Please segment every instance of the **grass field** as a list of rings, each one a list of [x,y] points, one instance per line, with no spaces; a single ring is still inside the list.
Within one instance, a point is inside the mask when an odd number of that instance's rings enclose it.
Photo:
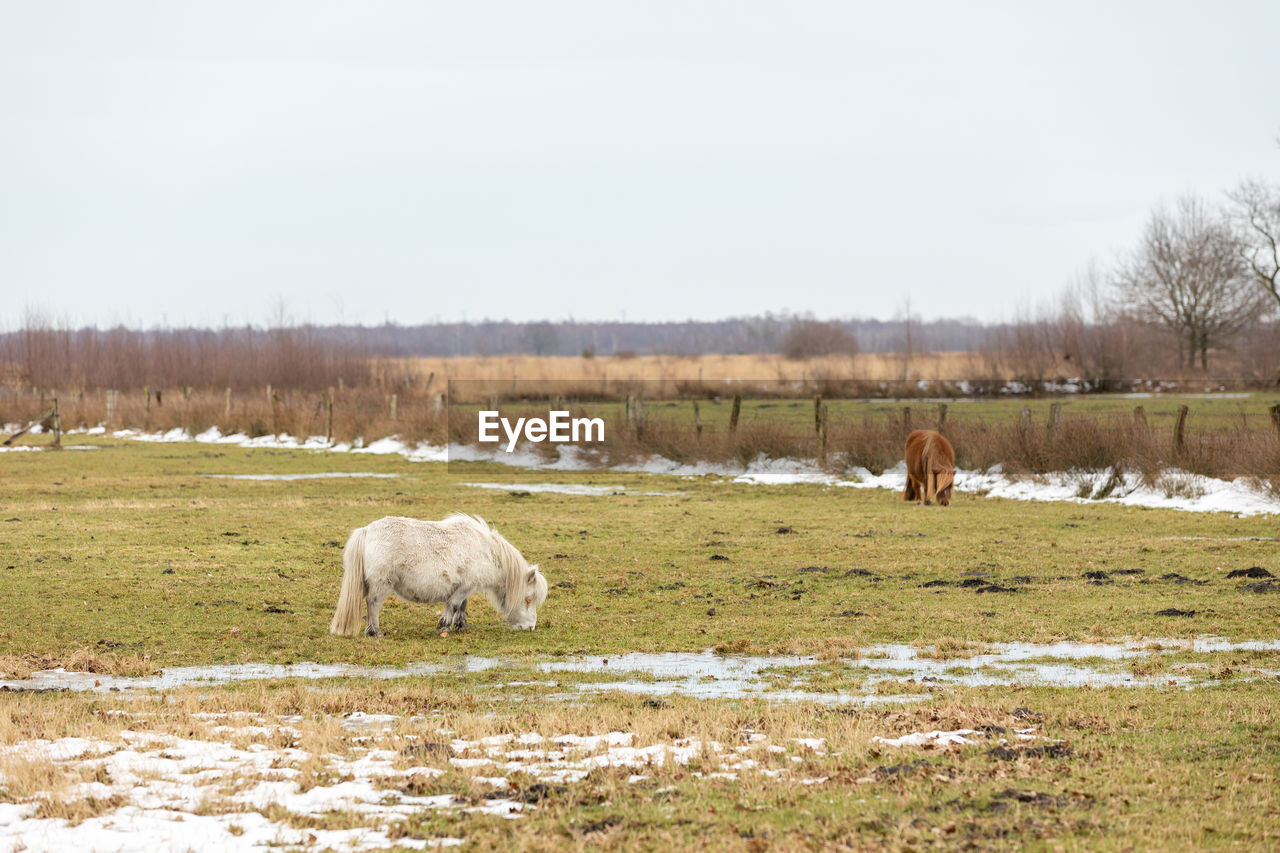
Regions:
[[[250,838],[265,819],[288,848],[362,847],[339,833],[373,826],[387,843],[418,849],[429,839],[463,839],[471,849],[693,848],[730,849],[1266,849],[1279,843],[1280,652],[1273,647],[1204,651],[1158,648],[1158,641],[1210,635],[1235,641],[1279,639],[1280,597],[1268,582],[1227,576],[1255,566],[1280,574],[1274,517],[1189,513],[1098,504],[1018,503],[960,494],[949,509],[908,507],[887,491],[741,485],[716,477],[686,479],[608,472],[535,472],[481,464],[409,463],[401,457],[141,443],[69,435],[66,442],[99,449],[0,454],[0,571],[6,595],[0,638],[0,670],[14,677],[56,667],[128,676],[184,665],[256,663],[444,664],[429,675],[389,679],[353,677],[173,687],[159,704],[148,693],[0,693],[0,809],[37,806],[40,826],[75,827],[112,819],[122,803],[86,790],[131,778],[120,764],[147,734],[152,764],[138,784],[157,784],[190,743],[288,751],[269,768],[229,761],[188,819],[214,821],[227,839]],[[481,598],[472,602],[470,633],[436,636],[437,608],[390,603],[383,613],[384,639],[342,639],[326,634],[341,571],[341,547],[350,529],[387,514],[437,518],[455,509],[482,514],[544,570],[552,587],[535,633],[511,632]],[[1077,663],[1151,685],[1087,688],[924,681],[916,671],[879,668],[877,644],[906,644],[950,671],[1004,643],[1101,642],[1134,637],[1141,655]],[[617,690],[617,679],[662,684],[654,674],[548,669],[550,662],[708,649],[746,660],[753,655],[812,655],[766,668],[759,691],[741,699]],[[397,817],[347,806],[247,805],[246,795],[282,776],[310,795],[367,782]],[[33,743],[77,735],[109,746],[99,764],[48,757]],[[973,743],[925,750],[873,741],[932,730],[974,729]],[[577,744],[557,759],[517,744],[614,733],[623,745]],[[603,495],[570,495],[527,488],[545,482],[613,487]],[[235,476],[364,473],[384,476],[253,481]],[[373,730],[343,724],[353,712],[389,715]],[[510,488],[474,489],[465,482],[499,482]],[[787,689],[819,695],[780,702]],[[585,767],[580,779],[547,768]],[[621,749],[650,757],[627,765]]]

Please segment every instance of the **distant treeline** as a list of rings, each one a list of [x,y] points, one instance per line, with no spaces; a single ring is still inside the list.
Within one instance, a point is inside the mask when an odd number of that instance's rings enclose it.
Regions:
[[[784,315],[663,323],[547,321],[532,322],[488,321],[423,325],[242,327],[210,329],[71,328],[29,318],[19,330],[0,333],[0,385],[71,389],[174,388],[317,388],[396,384],[409,388],[422,377],[378,363],[378,359],[507,356],[625,357],[642,355],[779,354],[790,359],[830,355],[845,359],[833,379],[862,380],[857,353],[893,353],[902,363],[901,380],[916,378],[912,360],[923,352],[970,352],[963,375],[937,377],[950,380],[1012,379],[1028,385],[1077,378],[1096,388],[1117,387],[1123,381],[1162,378],[1216,377],[1265,385],[1275,382],[1280,361],[1280,324],[1261,312],[1228,335],[1221,334],[1212,352],[1213,365],[1187,362],[1182,337],[1166,326],[1122,311],[1110,312],[1078,291],[1065,294],[1056,311],[1013,323],[984,324],[971,320],[830,320]]]
[[[316,334],[337,341],[357,341],[369,354],[383,357],[512,355],[517,354],[569,356],[634,354],[699,355],[711,353],[754,354],[779,352],[788,331],[801,317],[768,314],[757,317],[743,317],[709,321],[650,322],[513,321],[493,320],[409,326],[391,324],[371,327],[318,327]],[[974,320],[938,320],[926,323],[917,319],[893,321],[866,319],[835,321],[853,335],[861,352],[897,352],[909,343],[910,335],[916,335],[916,349],[924,339],[933,350],[969,350],[977,348],[989,337],[991,327]]]
[[[244,327],[193,329],[72,328],[30,318],[16,331],[0,332],[0,378],[41,387],[105,387],[180,386],[249,388],[266,386],[319,388],[338,383],[360,385],[370,377],[370,358],[532,355],[588,357],[643,354],[774,353],[799,318],[770,314],[762,317],[668,323],[483,321],[424,325]],[[940,350],[974,349],[989,337],[989,329],[974,321],[891,322],[855,320],[839,323],[850,331],[862,351],[895,352],[906,344],[919,349],[923,341]]]

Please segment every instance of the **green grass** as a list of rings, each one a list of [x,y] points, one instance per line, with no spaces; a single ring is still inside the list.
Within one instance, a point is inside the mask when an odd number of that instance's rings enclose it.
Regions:
[[[85,647],[149,657],[158,664],[300,660],[398,663],[441,653],[525,655],[732,648],[747,652],[840,652],[873,642],[1002,641],[1214,634],[1240,639],[1273,636],[1280,596],[1249,593],[1226,572],[1259,564],[1278,572],[1272,541],[1240,539],[1274,535],[1274,519],[1099,505],[1012,502],[960,495],[950,509],[913,507],[885,490],[735,485],[714,477],[682,480],[628,474],[531,472],[478,464],[420,464],[393,457],[102,441],[103,450],[7,454],[0,529],[5,545],[0,569],[9,597],[0,654],[63,655]],[[480,597],[472,603],[472,632],[440,639],[434,631],[437,608],[399,604],[387,607],[382,641],[343,639],[326,633],[341,573],[341,548],[350,529],[389,514],[438,519],[454,509],[477,513],[496,524],[531,561],[540,562],[552,586],[535,634],[512,633]],[[679,491],[682,496],[514,494],[461,486],[475,480],[519,483],[554,480],[625,485],[638,490]],[[396,479],[325,479],[285,482],[212,479],[210,473],[395,472]],[[982,594],[956,585],[924,587],[929,580],[963,581],[968,571],[1018,592]],[[1089,570],[1142,569],[1098,587],[1082,576]],[[1181,586],[1158,580],[1170,570],[1210,583]],[[1167,607],[1197,611],[1193,617],[1156,616]]]

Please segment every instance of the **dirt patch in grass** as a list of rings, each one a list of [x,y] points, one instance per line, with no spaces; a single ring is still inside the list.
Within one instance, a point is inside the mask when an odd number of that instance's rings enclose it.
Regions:
[[[41,654],[35,653],[0,655],[0,673],[13,678],[28,678],[33,672],[61,668],[70,671],[129,677],[139,677],[159,673],[160,667],[147,655],[132,655],[104,652],[89,648],[82,648],[70,652],[58,654]]]

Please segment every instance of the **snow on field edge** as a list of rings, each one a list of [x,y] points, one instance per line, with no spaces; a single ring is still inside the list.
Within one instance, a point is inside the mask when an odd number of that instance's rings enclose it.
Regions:
[[[1103,502],[1195,512],[1229,512],[1241,515],[1280,514],[1280,500],[1245,477],[1227,481],[1168,468],[1153,486],[1144,485],[1140,476],[1129,471],[1117,477],[1107,470],[1076,470],[1014,479],[995,466],[986,471],[957,470],[956,491],[990,497],[1031,501]],[[531,469],[569,471],[598,470],[599,466],[574,446],[564,446],[551,461],[524,448],[514,452],[486,451],[467,445],[438,446],[406,443],[395,437],[381,438],[365,446],[362,442],[329,444],[323,437],[296,438],[286,434],[250,438],[243,433],[225,434],[213,428],[193,436],[181,428],[158,434],[121,429],[110,434],[117,438],[157,442],[196,442],[251,447],[376,454],[396,454],[417,462],[480,461]],[[705,462],[681,463],[660,457],[648,457],[636,462],[608,466],[608,470],[624,473],[643,473],[687,477],[714,476],[730,478],[733,482],[763,485],[819,484],[847,488],[882,488],[901,492],[905,484],[904,462],[876,476],[863,467],[851,470],[852,477],[833,474],[819,468],[813,460],[759,458],[744,466]],[[94,427],[80,434],[105,435],[105,427]]]

